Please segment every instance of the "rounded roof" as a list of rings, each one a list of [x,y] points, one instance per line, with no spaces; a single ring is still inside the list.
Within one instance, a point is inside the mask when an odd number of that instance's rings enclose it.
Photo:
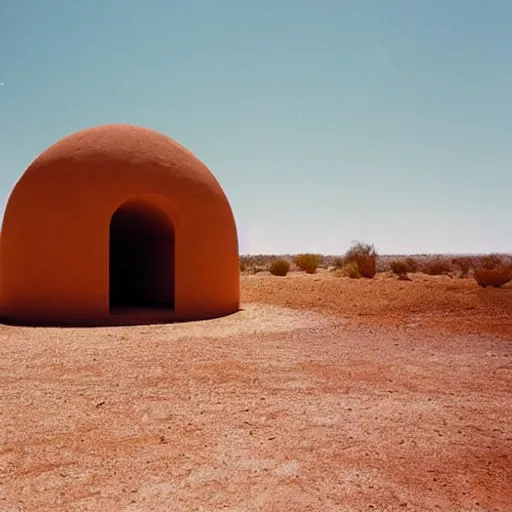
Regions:
[[[92,127],[74,133],[53,144],[33,161],[15,185],[7,203],[0,236],[0,313],[7,317],[34,321],[69,322],[95,319],[99,322],[111,322],[109,310],[109,246],[111,222],[116,211],[128,204],[160,211],[171,224],[175,243],[175,318],[204,318],[235,310],[239,303],[239,269],[237,231],[233,213],[222,187],[207,167],[188,150],[167,136],[150,129],[129,125],[115,124]]]
[[[174,140],[163,134],[147,128],[125,124],[109,124],[83,129],[63,138],[45,150],[33,161],[25,172],[22,178],[36,170],[42,168],[54,167],[60,163],[71,164],[65,167],[71,172],[81,170],[81,164],[95,163],[95,169],[103,173],[109,168],[118,167],[136,167],[142,170],[161,171],[167,171],[176,174],[186,174],[187,180],[212,183],[213,176],[205,165],[191,152]]]

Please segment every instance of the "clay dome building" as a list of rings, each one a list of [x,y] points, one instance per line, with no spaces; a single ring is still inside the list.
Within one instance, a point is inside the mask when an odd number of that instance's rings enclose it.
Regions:
[[[79,131],[59,141],[36,158],[20,178],[10,196],[6,207],[0,239],[0,316],[5,322],[38,325],[119,325],[204,319],[228,314],[239,310],[239,262],[237,232],[232,210],[220,185],[207,167],[190,152],[170,138],[149,129],[127,125],[106,125]]]

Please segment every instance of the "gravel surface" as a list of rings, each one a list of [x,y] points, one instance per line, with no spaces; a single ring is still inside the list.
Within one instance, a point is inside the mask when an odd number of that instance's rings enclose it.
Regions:
[[[268,511],[362,511],[375,510],[512,511],[512,343],[502,336],[433,330],[411,321],[395,325],[354,322],[347,317],[299,308],[294,287],[287,307],[244,302],[244,311],[221,319],[184,324],[86,329],[23,328],[0,325],[0,511]],[[252,283],[243,282],[244,298],[256,293]],[[276,291],[285,282],[274,280]],[[260,287],[262,295],[268,296],[266,285]]]

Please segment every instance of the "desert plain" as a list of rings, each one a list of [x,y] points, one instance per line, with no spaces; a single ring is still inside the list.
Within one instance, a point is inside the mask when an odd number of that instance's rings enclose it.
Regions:
[[[373,279],[350,279],[322,269],[313,275],[295,271],[282,278],[263,272],[241,275],[242,310],[225,318],[180,324],[95,328],[44,328],[0,325],[0,511],[121,511],[128,512],[171,511],[437,511],[512,511],[512,282],[499,289],[478,287],[472,279],[414,274],[409,281],[400,281],[391,273],[380,273]]]

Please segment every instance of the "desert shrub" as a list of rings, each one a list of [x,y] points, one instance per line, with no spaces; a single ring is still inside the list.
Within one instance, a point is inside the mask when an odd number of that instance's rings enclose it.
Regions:
[[[319,265],[322,260],[321,256],[315,254],[311,254],[300,254],[295,256],[294,262],[300,270],[305,271],[308,273],[315,273]]]
[[[353,261],[354,262],[346,263],[342,269],[343,275],[350,278],[356,279],[361,277],[361,276],[357,262]]]
[[[475,268],[491,270],[502,266],[507,263],[502,257],[498,254],[493,253],[476,259],[475,264]]]
[[[253,272],[256,267],[261,267],[261,256],[255,255],[241,255],[240,258],[240,268],[241,272]]]
[[[473,275],[477,283],[482,287],[491,286],[498,288],[511,281],[512,281],[512,263],[509,261],[505,261],[500,255],[494,254],[490,254],[490,255],[483,257],[476,261],[473,270]]]
[[[250,273],[255,274],[263,271],[267,271],[272,263],[273,262],[279,259],[283,259],[288,260],[291,264],[291,257],[288,255],[271,255],[258,254],[254,255],[244,255],[240,256],[240,271],[244,273]]]
[[[442,259],[432,259],[434,260],[427,261],[424,266],[423,271],[425,273],[432,276],[437,275],[444,275],[448,274],[451,270],[450,264],[446,260]]]
[[[376,267],[377,253],[375,248],[373,245],[357,242],[345,253],[344,260],[345,264],[356,263],[361,276],[367,278],[373,278],[376,273]]]
[[[411,257],[407,257],[404,262],[406,265],[408,274],[409,273],[414,273],[418,272],[419,266],[417,260]]]
[[[467,277],[471,267],[471,259],[468,257],[460,257],[452,259],[452,264],[459,269],[459,277],[463,278]]]
[[[474,279],[482,287],[490,286],[498,288],[511,281],[512,281],[512,267],[508,265],[503,265],[493,268],[488,268],[478,267],[474,268],[473,273]]]
[[[344,268],[345,262],[343,258],[338,258],[335,258],[333,262],[333,266],[335,270],[340,270]]]
[[[409,268],[406,262],[401,260],[394,260],[390,262],[390,267],[394,274],[399,275],[397,276],[406,275],[407,273]]]
[[[272,275],[279,276],[286,276],[290,268],[290,263],[288,260],[282,259],[277,259],[270,264],[269,269],[269,270]]]

